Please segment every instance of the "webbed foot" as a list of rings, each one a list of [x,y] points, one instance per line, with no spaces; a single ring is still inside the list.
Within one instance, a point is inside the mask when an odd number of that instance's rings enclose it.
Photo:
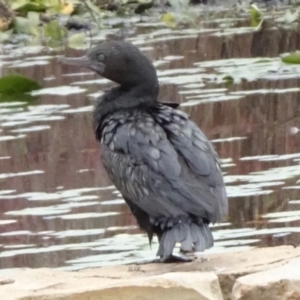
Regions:
[[[184,256],[177,256],[172,254],[172,255],[165,260],[164,261],[160,260],[160,262],[167,263],[181,263],[192,262],[195,258]]]
[[[159,258],[158,258],[151,260],[146,260],[138,262],[137,262],[133,265],[137,266],[134,269],[136,268],[139,269],[138,265],[142,265],[156,263],[183,263],[195,261],[196,257],[192,257],[182,256],[171,255],[171,256],[164,260],[164,261]],[[134,268],[130,267],[130,271],[134,270],[132,269]]]

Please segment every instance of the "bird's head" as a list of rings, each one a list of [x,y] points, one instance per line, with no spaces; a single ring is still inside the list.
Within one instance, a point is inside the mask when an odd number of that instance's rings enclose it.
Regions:
[[[61,63],[75,66],[84,67],[92,70],[104,77],[119,84],[122,88],[129,89],[142,85],[152,87],[158,87],[158,83],[156,71],[150,59],[146,56],[135,46],[127,42],[121,41],[110,41],[108,42],[103,42],[92,48],[84,56],[75,58],[63,57],[59,59]]]

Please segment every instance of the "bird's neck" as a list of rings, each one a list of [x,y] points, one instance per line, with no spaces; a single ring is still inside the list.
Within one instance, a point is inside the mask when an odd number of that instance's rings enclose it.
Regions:
[[[158,82],[149,86],[149,82],[148,84],[136,86],[132,88],[125,88],[121,86],[113,88],[100,97],[96,104],[94,112],[94,121],[95,129],[99,127],[103,121],[105,117],[109,114],[120,110],[129,109],[150,105],[157,101],[159,90]]]

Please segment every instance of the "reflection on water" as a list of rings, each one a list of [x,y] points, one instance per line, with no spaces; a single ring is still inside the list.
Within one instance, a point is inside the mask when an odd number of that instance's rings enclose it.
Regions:
[[[265,30],[258,32],[248,28],[220,32],[216,29],[171,31],[170,29],[158,28],[149,36],[149,29],[141,28],[135,37],[129,39],[154,60],[161,83],[160,99],[182,103],[182,108],[197,122],[212,141],[220,155],[229,197],[230,209],[226,222],[212,226],[216,246],[207,252],[219,252],[252,247],[300,243],[300,143],[298,129],[300,125],[300,66],[283,65],[278,57],[282,52],[295,50],[298,34],[281,30]],[[57,64],[56,58],[43,51],[25,47],[22,54],[19,49],[3,55],[2,74],[8,73],[12,68],[40,82],[46,88],[33,94],[39,98],[27,105],[21,98],[19,102],[0,102],[0,269],[24,267],[56,267],[70,269],[134,262],[155,256],[156,244],[150,249],[147,239],[139,230],[121,196],[110,183],[100,162],[99,155],[100,150],[94,138],[91,123],[91,112],[96,97],[113,84],[92,73]],[[72,50],[67,55],[77,55]]]

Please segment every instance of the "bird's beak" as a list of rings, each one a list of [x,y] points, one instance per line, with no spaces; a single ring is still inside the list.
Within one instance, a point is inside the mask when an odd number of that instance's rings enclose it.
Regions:
[[[60,57],[58,60],[60,63],[68,65],[75,66],[83,67],[91,69],[95,71],[99,74],[101,74],[104,72],[105,66],[105,65],[99,62],[94,62],[87,56],[83,56],[81,57],[77,57],[73,58],[69,57]]]

